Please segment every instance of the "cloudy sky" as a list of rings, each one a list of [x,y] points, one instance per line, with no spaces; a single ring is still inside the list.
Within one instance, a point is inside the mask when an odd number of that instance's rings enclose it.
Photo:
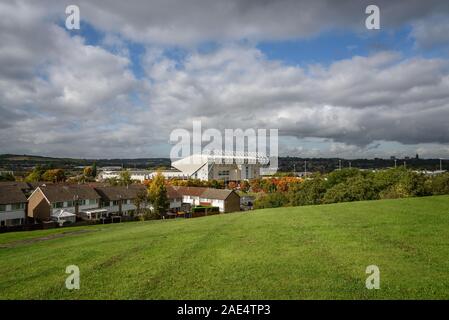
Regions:
[[[406,1],[377,0],[363,1],[236,0],[226,1],[198,0],[130,0],[62,1],[0,0],[0,153],[37,154],[41,155],[96,158],[127,157],[168,157],[172,146],[169,142],[170,131],[177,128],[191,129],[193,119],[201,120],[204,129],[277,128],[281,137],[279,148],[281,155],[312,157],[387,157],[419,154],[423,157],[449,157],[449,1]],[[365,29],[365,7],[370,4],[379,5],[381,13],[381,30]],[[81,30],[67,30],[65,8],[72,4],[80,6]]]

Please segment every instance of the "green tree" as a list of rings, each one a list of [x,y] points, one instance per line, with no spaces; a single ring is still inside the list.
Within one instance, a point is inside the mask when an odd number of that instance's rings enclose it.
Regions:
[[[288,193],[288,197],[291,205],[295,206],[320,204],[324,195],[326,191],[326,187],[325,180],[321,176],[317,175],[311,179],[308,179],[301,183],[295,183],[290,186]]]
[[[42,181],[42,175],[43,175],[45,171],[42,167],[38,166],[36,166],[33,170],[25,179],[26,182],[35,182]]]
[[[439,174],[435,176],[428,179],[427,183],[429,192],[436,195],[449,194],[449,173],[445,173],[443,174]]]
[[[95,161],[92,165],[92,173],[91,173],[94,178],[97,176],[97,166]]]
[[[0,176],[0,181],[15,181],[15,176],[10,173],[2,173]]]
[[[374,187],[374,184],[371,177],[364,177],[359,175],[350,178],[343,182],[333,186],[332,188],[328,189],[323,198],[323,203],[330,203],[345,202],[354,201],[371,200],[378,199],[379,196]]]
[[[136,197],[133,201],[133,203],[136,207],[136,212],[137,216],[142,217],[143,215],[143,210],[141,210],[146,208],[149,201],[148,193],[144,191],[142,191],[137,193]]]
[[[426,187],[426,179],[424,175],[408,170],[403,170],[398,178],[397,182],[391,185],[380,192],[380,198],[399,198],[430,195],[430,193]]]
[[[327,176],[326,187],[327,189],[344,182],[350,178],[353,177],[357,176],[361,174],[361,170],[354,168],[346,168],[339,170],[335,170],[328,174]]]
[[[131,176],[129,172],[130,171],[125,170],[121,172],[119,176],[119,184],[123,186],[130,185],[132,183]]]
[[[42,174],[41,178],[45,181],[56,182],[62,182],[66,180],[66,176],[64,170],[62,169],[49,169],[51,170],[47,170]]]
[[[169,202],[166,188],[165,179],[161,172],[158,172],[151,182],[148,189],[148,194],[151,205],[152,203],[153,211],[159,218],[161,215],[166,213],[169,207]]]
[[[118,179],[116,177],[112,177],[110,178],[106,178],[105,181],[111,186],[118,186],[120,184]]]
[[[272,193],[268,193],[259,195],[256,199],[254,203],[254,208],[256,209],[269,208],[273,208],[285,206],[289,204],[289,202],[288,198],[286,194],[281,192],[274,192]]]

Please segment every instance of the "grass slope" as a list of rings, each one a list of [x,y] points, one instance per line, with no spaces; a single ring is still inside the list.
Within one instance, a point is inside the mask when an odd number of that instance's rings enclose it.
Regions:
[[[0,235],[0,299],[24,298],[31,299],[194,299],[230,298],[235,299],[322,299],[449,298],[449,196],[348,203],[329,205],[258,210],[251,212],[221,215],[195,219],[130,223],[5,234]],[[65,287],[65,267],[72,264],[79,265],[81,272],[81,289],[69,291]],[[381,290],[366,290],[365,285],[365,267],[372,264],[379,266],[381,274]]]

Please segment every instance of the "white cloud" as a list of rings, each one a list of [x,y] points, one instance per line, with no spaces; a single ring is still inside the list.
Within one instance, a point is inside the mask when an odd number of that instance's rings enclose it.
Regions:
[[[199,2],[207,15],[198,13],[198,3],[177,2],[151,3],[136,1],[132,7],[123,2],[80,2],[82,18],[107,32],[99,47],[87,45],[81,37],[74,37],[53,22],[63,5],[48,1],[49,11],[25,1],[16,1],[8,4],[0,3],[0,84],[0,147],[3,152],[32,153],[85,157],[133,157],[164,156],[170,131],[178,127],[191,128],[192,119],[202,119],[204,127],[225,128],[279,128],[282,135],[295,138],[299,144],[311,137],[326,146],[327,150],[308,144],[304,146],[286,146],[285,150],[317,156],[332,153],[342,156],[383,152],[373,148],[379,141],[393,141],[420,146],[425,153],[432,154],[440,147],[447,155],[449,140],[449,64],[447,59],[406,58],[395,52],[381,52],[365,57],[357,56],[326,65],[292,66],[270,60],[250,42],[246,45],[236,44],[233,40],[244,38],[279,39],[310,35],[333,24],[342,28],[356,23],[347,17],[358,14],[358,7],[343,1],[334,13],[327,11],[325,0],[309,5],[299,2],[267,2],[263,5],[250,2],[213,3]],[[131,60],[123,38],[129,38],[150,44],[142,61],[144,79],[137,79],[130,70]],[[414,0],[403,10],[397,6],[385,7],[386,15],[403,21],[433,13]],[[169,59],[160,43],[187,44],[187,56],[179,60]],[[214,38],[229,40],[208,53],[201,53],[195,49],[194,43]],[[419,26],[415,37],[419,40]]]

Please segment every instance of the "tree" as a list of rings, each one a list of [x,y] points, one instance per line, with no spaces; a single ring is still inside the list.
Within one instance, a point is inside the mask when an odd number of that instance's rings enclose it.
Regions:
[[[119,176],[119,184],[123,186],[130,185],[132,183],[131,176],[129,172],[129,171],[124,170],[126,171],[122,171]]]
[[[346,168],[339,170],[335,170],[329,174],[328,173],[326,184],[326,188],[330,188],[336,185],[344,182],[350,178],[353,177],[357,176],[361,174],[360,170],[355,168]]]
[[[248,181],[245,180],[241,182],[240,185],[240,190],[244,192],[248,192],[250,188],[250,185]]]
[[[89,177],[92,176],[92,167],[88,166],[83,169],[83,174],[85,177]]]
[[[219,189],[224,189],[224,181],[222,180],[216,180],[214,179],[208,183],[208,186],[212,188]]]
[[[97,166],[95,161],[92,166],[92,173],[91,173],[94,178],[97,176]]]
[[[291,205],[295,206],[320,204],[324,195],[326,191],[325,181],[322,177],[318,175],[313,178],[314,179],[306,180],[301,183],[296,183],[291,185],[288,192],[288,197]]]
[[[237,187],[237,183],[233,181],[229,181],[231,182],[228,182],[227,188],[233,190],[235,190]]]
[[[49,170],[48,170],[43,173],[41,178],[45,181],[58,182],[62,182],[66,180],[66,176],[65,173],[63,169],[51,169]]]
[[[163,214],[165,214],[169,207],[169,202],[166,188],[165,183],[165,179],[161,172],[157,172],[156,176],[152,180],[149,186],[148,191],[148,196],[153,208],[153,212],[159,217]]]
[[[111,178],[106,178],[105,181],[111,186],[118,186],[119,184],[119,180],[115,177],[109,177]]]
[[[2,173],[0,176],[0,181],[15,181],[15,176],[14,178],[13,174],[9,173]]]
[[[396,183],[392,184],[387,188],[380,192],[380,198],[399,198],[430,195],[430,193],[426,187],[426,180],[424,175],[408,170],[404,169],[399,176]]]
[[[42,176],[45,171],[42,167],[38,166],[36,166],[33,170],[25,179],[26,182],[35,182],[42,181]]]
[[[427,180],[428,189],[431,193],[436,195],[449,194],[449,173],[445,173],[443,174],[439,174]]]
[[[272,192],[274,193],[269,193],[263,194],[258,196],[254,203],[254,209],[271,208],[286,206],[289,203],[288,198],[285,193],[277,192]]]
[[[372,179],[368,178],[359,175],[350,178],[345,181],[334,186],[327,190],[323,198],[323,203],[330,203],[345,202],[354,201],[371,200],[378,199],[378,194],[375,189]]]
[[[138,216],[141,216],[142,214],[142,208],[146,208],[149,201],[148,193],[144,191],[141,191],[137,193],[136,197],[133,201],[133,203],[136,207],[136,212]]]

